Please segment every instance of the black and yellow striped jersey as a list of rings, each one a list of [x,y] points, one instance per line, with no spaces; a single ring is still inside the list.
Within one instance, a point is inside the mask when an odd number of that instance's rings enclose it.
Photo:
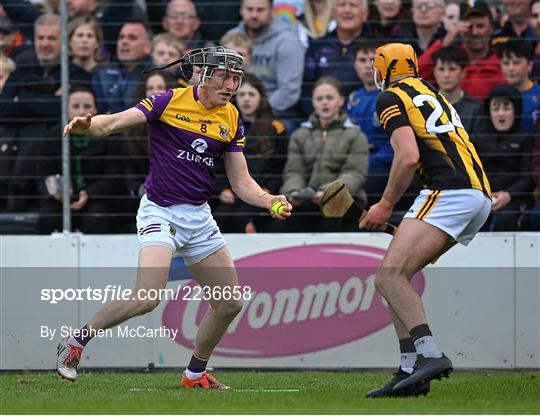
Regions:
[[[471,188],[483,191],[487,196],[491,196],[490,185],[477,153],[466,132],[455,109],[432,85],[422,79],[409,77],[391,86],[378,97],[377,104],[377,113],[382,126],[390,137],[397,128],[404,126],[410,126],[415,133],[420,155],[418,171],[426,187],[430,189],[450,189]]]

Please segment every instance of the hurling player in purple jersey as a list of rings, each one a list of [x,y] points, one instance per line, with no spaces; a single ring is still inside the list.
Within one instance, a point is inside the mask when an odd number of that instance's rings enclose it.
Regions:
[[[272,204],[280,199],[285,208],[273,217],[282,220],[290,216],[292,208],[283,195],[272,195],[264,191],[249,174],[243,152],[245,141],[244,132],[238,110],[229,102],[240,86],[244,72],[242,55],[221,46],[189,51],[180,61],[186,79],[197,80],[194,86],[174,89],[160,95],[146,98],[134,107],[117,114],[76,117],[65,128],[64,133],[103,137],[143,123],[149,124],[151,153],[149,173],[145,183],[146,193],[142,198],[137,215],[138,238],[141,244],[137,279],[133,291],[134,299],[111,301],[93,316],[79,332],[62,340],[58,346],[57,371],[63,378],[74,381],[83,349],[98,330],[110,328],[138,315],[152,311],[160,302],[137,297],[139,290],[162,289],[166,286],[173,254],[180,255],[201,287],[207,286],[219,292],[239,285],[232,258],[207,203],[213,188],[215,159],[224,157],[227,175],[234,193],[246,203],[271,210]],[[232,321],[242,308],[242,300],[237,297],[216,297],[209,300],[211,308],[201,323],[194,343],[193,356],[182,376],[181,386],[191,388],[224,389],[229,388],[206,372],[206,365],[214,349]]]

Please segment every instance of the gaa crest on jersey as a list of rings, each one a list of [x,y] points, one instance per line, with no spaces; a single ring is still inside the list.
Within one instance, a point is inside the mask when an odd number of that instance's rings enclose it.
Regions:
[[[229,137],[230,132],[231,128],[227,125],[223,124],[221,124],[217,127],[219,127],[219,134],[221,138],[226,139]]]

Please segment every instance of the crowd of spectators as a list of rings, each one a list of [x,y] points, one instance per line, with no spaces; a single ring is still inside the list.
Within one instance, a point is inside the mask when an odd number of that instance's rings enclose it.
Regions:
[[[224,232],[357,231],[356,225],[320,218],[317,205],[325,185],[338,178],[344,181],[359,203],[366,207],[378,199],[385,186],[394,153],[376,115],[375,105],[378,95],[370,67],[376,47],[391,41],[411,43],[419,58],[420,76],[436,86],[457,111],[479,153],[494,191],[493,210],[484,230],[497,231],[540,230],[540,85],[540,0],[501,0],[497,2],[444,0],[221,0],[68,0],[69,115],[119,112],[132,106],[145,97],[188,85],[177,65],[151,74],[146,71],[175,61],[190,49],[222,44],[244,55],[247,73],[235,100],[247,132],[246,157],[253,176],[270,192],[287,194],[296,213],[285,226],[272,221],[268,214],[240,202],[227,184],[223,166],[216,165],[216,186],[212,204],[217,221]],[[13,232],[15,214],[36,213],[32,231],[45,234],[61,228],[61,31],[58,0],[0,0],[0,232]],[[72,136],[70,144],[73,229],[89,233],[131,232],[134,227],[133,218],[148,169],[148,133],[144,126],[106,140]],[[422,184],[413,181],[393,220],[397,222]]]

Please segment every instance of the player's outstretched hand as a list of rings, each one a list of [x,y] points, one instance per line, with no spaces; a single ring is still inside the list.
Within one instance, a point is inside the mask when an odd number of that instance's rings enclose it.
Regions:
[[[293,206],[289,203],[284,195],[274,195],[270,200],[270,206],[271,204],[270,211],[271,215],[276,219],[280,220],[284,220],[292,215]],[[278,200],[281,204],[277,204]]]
[[[67,136],[69,134],[82,135],[86,134],[91,125],[91,121],[92,115],[88,114],[85,116],[79,116],[74,118],[65,126],[64,131],[64,136]]]

